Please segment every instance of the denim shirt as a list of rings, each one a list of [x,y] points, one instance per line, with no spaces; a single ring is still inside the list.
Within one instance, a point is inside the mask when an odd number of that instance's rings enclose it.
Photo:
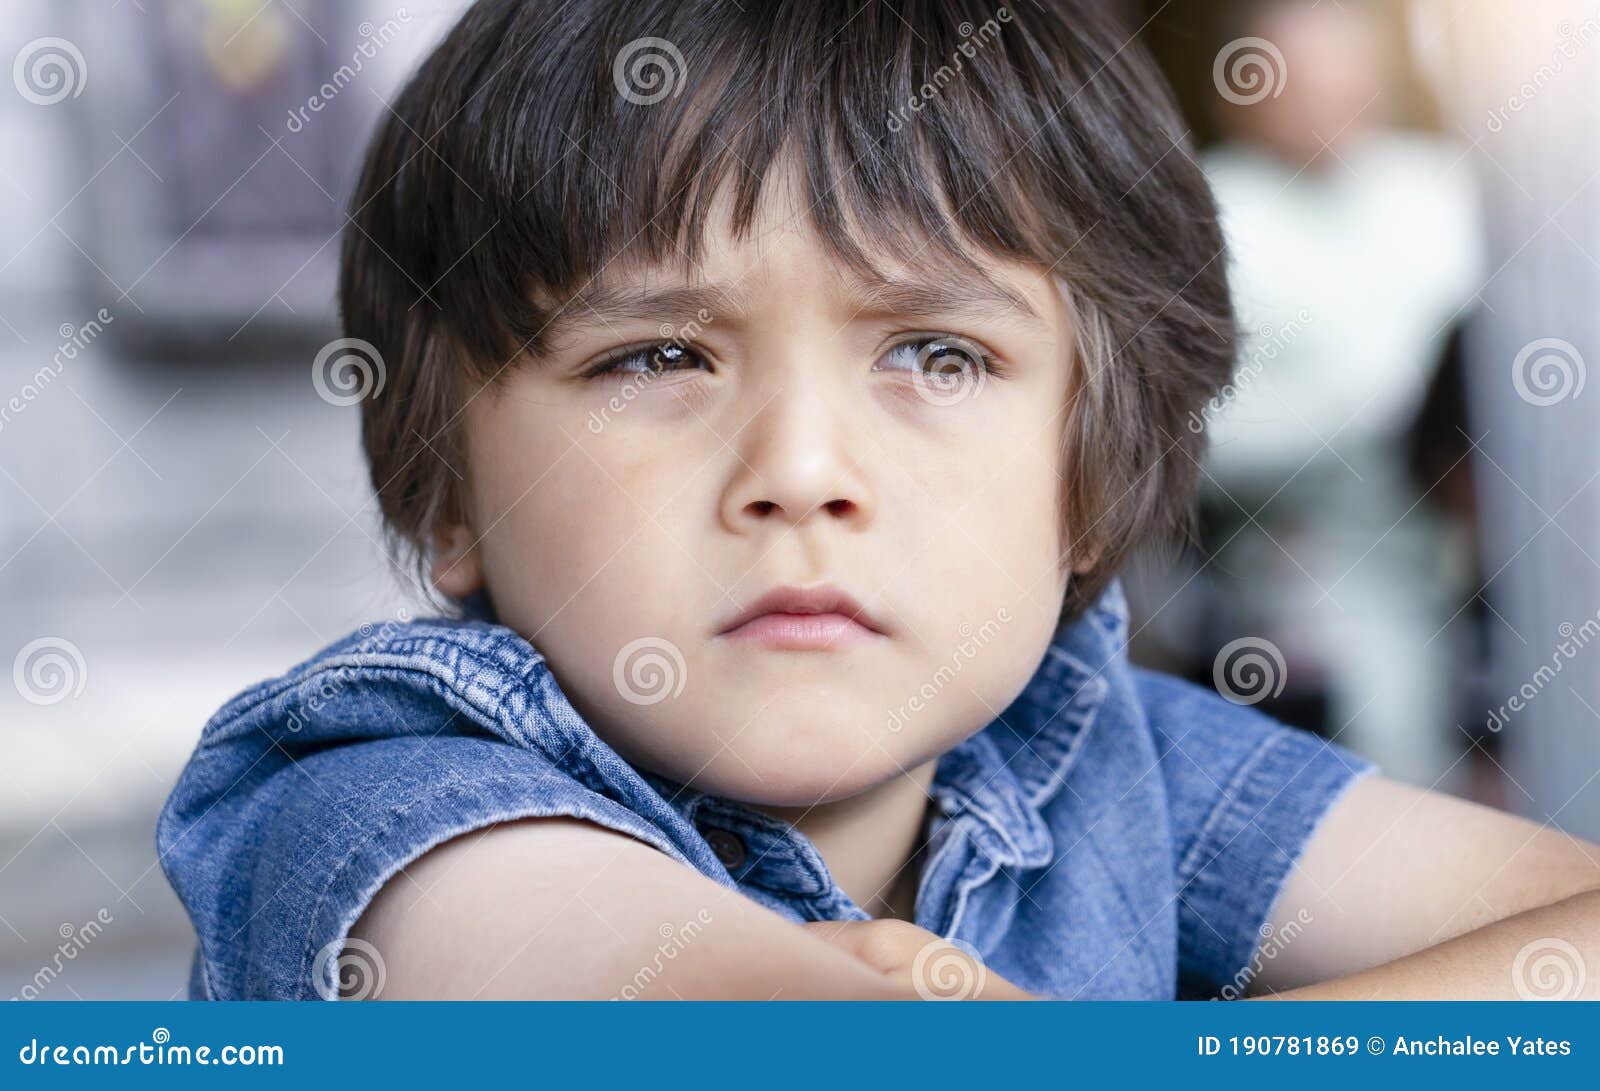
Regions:
[[[430,619],[366,625],[298,666],[233,698],[211,719],[158,820],[159,860],[199,933],[189,986],[193,999],[330,998],[349,929],[387,879],[436,844],[489,824],[533,816],[576,816],[634,837],[793,921],[866,918],[801,832],[730,799],[715,797],[632,767],[594,733],[564,695],[541,654],[515,631],[486,620]],[[1134,667],[1126,656],[1128,613],[1121,587],[1114,583],[1097,604],[1058,632],[1024,691],[993,721],[938,758],[914,911],[917,925],[967,946],[994,972],[1036,994],[1062,998],[1192,998],[1239,995],[1254,971],[1275,897],[1322,816],[1349,785],[1376,767],[1347,750],[1183,681]]]

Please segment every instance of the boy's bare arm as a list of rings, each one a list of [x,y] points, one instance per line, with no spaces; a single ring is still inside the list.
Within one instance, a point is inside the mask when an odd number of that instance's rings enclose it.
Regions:
[[[551,818],[508,822],[439,845],[388,881],[352,930],[352,937],[373,944],[383,961],[385,981],[380,998],[675,998],[696,999],[845,998],[917,999],[912,987],[635,839],[575,819]]]
[[[1253,999],[1357,1000],[1418,999],[1600,999],[1600,899],[1600,891],[1589,891],[1548,905],[1519,913],[1388,963],[1340,978]]]
[[[1445,794],[1374,776],[1354,784],[1319,827],[1272,909],[1272,957],[1262,958],[1251,991],[1293,998],[1514,998],[1560,986],[1564,974],[1581,996],[1600,997],[1600,846],[1538,823]]]

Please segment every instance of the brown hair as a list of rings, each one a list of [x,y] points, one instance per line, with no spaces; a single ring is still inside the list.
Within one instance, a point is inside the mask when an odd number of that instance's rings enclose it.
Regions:
[[[735,233],[747,230],[774,164],[800,164],[815,229],[840,261],[870,271],[872,253],[968,262],[972,248],[1052,269],[1078,319],[1077,384],[1065,417],[1061,503],[1069,561],[1094,560],[1069,586],[1061,618],[1072,619],[1100,593],[1135,546],[1188,531],[1202,441],[1190,418],[1229,378],[1236,341],[1215,207],[1164,82],[1145,53],[1094,0],[1064,0],[1015,12],[971,0],[833,0],[741,5],[728,0],[579,0],[559,6],[508,0],[478,0],[408,83],[371,140],[342,245],[341,308],[346,335],[372,343],[384,363],[385,385],[362,403],[364,444],[387,531],[425,573],[432,531],[442,519],[458,519],[467,470],[459,425],[465,399],[523,356],[541,352],[542,332],[560,305],[614,259],[693,260],[715,195],[731,193]]]

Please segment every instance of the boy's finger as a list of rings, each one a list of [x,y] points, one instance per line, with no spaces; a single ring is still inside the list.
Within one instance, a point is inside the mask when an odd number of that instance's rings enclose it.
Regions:
[[[845,921],[819,921],[802,923],[801,928],[833,945],[858,956],[862,938],[860,930],[854,926],[863,922]]]
[[[902,962],[884,943],[878,930],[871,927],[873,921],[824,921],[805,923],[801,927],[855,958],[883,972],[889,972],[898,968]]]

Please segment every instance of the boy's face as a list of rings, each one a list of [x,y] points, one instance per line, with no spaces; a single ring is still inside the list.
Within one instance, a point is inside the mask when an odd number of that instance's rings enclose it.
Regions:
[[[864,283],[827,253],[785,188],[765,197],[753,232],[741,240],[712,231],[700,264],[688,270],[610,268],[563,312],[552,350],[502,375],[502,387],[474,395],[463,414],[471,473],[466,527],[447,528],[435,583],[458,596],[486,582],[500,619],[535,643],[574,705],[607,743],[636,765],[713,793],[765,805],[807,805],[854,794],[924,764],[995,718],[1029,681],[1052,637],[1066,584],[1058,517],[1059,463],[1072,356],[1069,312],[1044,269],[985,262],[993,286],[942,258],[885,267],[889,284]],[[779,616],[728,634],[728,624],[775,587],[840,588],[864,608],[856,623],[823,618],[808,632]],[[585,378],[611,358],[613,371]]]

